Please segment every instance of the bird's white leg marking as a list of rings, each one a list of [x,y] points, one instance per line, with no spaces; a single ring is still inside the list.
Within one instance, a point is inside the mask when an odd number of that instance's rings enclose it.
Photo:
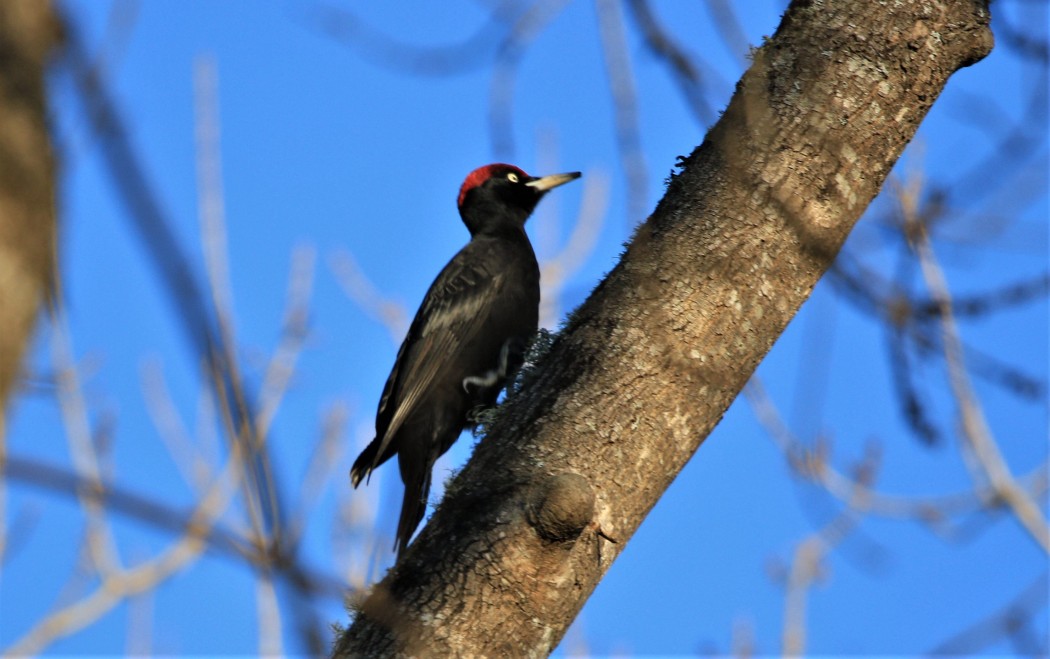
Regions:
[[[465,392],[470,393],[469,387],[474,386],[478,388],[494,386],[502,378],[506,378],[509,361],[510,339],[503,344],[500,352],[498,368],[494,370],[489,370],[482,375],[478,376],[469,376],[463,379],[462,384]]]
[[[470,393],[469,388],[471,385],[479,388],[492,386],[496,384],[500,376],[496,370],[489,370],[482,376],[469,376],[463,379],[462,384],[465,392]]]

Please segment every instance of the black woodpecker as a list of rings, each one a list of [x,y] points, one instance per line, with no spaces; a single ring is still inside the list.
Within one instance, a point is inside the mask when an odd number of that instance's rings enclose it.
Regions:
[[[579,177],[580,172],[534,177],[509,164],[491,164],[472,171],[461,186],[458,198],[458,211],[472,238],[450,261],[431,285],[409,328],[379,401],[376,419],[376,436],[355,461],[350,475],[355,489],[372,471],[396,454],[405,490],[394,549],[400,556],[424,515],[433,465],[471,423],[469,413],[476,408],[493,406],[501,389],[522,363],[526,343],[537,330],[540,295],[538,262],[523,226],[545,192]]]

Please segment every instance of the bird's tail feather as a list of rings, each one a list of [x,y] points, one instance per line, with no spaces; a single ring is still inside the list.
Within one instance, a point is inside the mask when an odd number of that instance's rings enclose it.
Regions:
[[[399,558],[406,547],[424,515],[426,508],[431,479],[430,468],[424,470],[423,478],[406,479],[405,491],[398,526],[396,539],[394,548]]]
[[[351,470],[351,479],[352,485],[355,489],[363,479],[367,479],[370,475],[373,468],[379,443],[375,438],[362,452],[355,461]]]

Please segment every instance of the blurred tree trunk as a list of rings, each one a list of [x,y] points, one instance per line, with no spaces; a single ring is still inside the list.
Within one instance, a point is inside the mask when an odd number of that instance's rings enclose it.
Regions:
[[[4,436],[6,403],[20,376],[22,360],[39,310],[54,284],[56,244],[56,222],[54,182],[55,166],[49,137],[45,95],[45,68],[51,51],[58,41],[58,23],[48,2],[44,0],[3,0],[0,4],[0,442]]]
[[[795,0],[775,35],[758,49],[722,118],[671,179],[663,200],[637,232],[619,264],[575,314],[540,363],[531,382],[507,404],[463,471],[450,483],[444,502],[397,566],[358,603],[354,624],[337,640],[336,656],[395,655],[525,656],[550,653],[600,579],[668,485],[708,435],[830,264],[953,72],[986,56],[992,45],[987,4],[978,0],[821,3]],[[741,487],[757,486],[742,472]]]

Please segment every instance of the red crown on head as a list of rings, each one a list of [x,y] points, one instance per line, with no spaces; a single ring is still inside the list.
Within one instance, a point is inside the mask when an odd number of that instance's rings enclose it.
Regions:
[[[528,176],[524,171],[517,167],[509,164],[501,163],[495,163],[477,168],[468,174],[460,189],[457,201],[457,206],[461,207],[468,192],[473,189],[484,184],[486,181],[495,176],[503,175],[509,172],[513,172],[517,174],[522,178],[528,178]]]

